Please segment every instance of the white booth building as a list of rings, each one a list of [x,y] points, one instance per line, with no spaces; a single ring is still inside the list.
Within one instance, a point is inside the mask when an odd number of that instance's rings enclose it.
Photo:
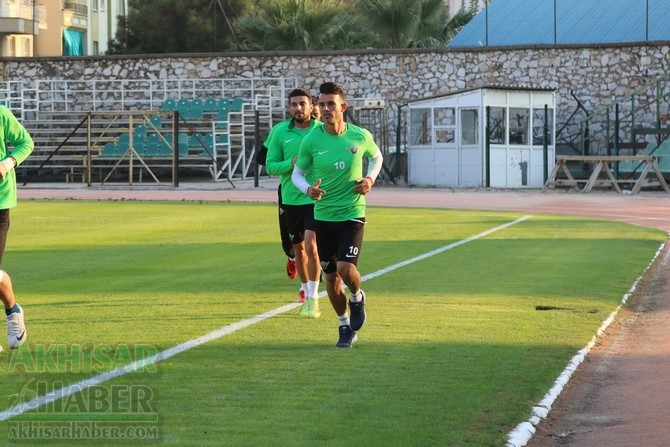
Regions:
[[[408,181],[410,185],[442,187],[465,187],[542,188],[555,163],[555,124],[556,96],[553,90],[498,86],[466,90],[446,95],[426,98],[408,103]],[[489,115],[489,137],[487,142],[486,122],[487,110]],[[547,135],[546,145],[544,140],[545,130]]]

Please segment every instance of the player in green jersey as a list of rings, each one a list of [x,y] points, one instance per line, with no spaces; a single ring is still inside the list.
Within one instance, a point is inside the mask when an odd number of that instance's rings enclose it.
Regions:
[[[297,276],[297,270],[295,262],[295,257],[292,244],[290,240],[283,215],[281,188],[281,184],[279,184],[277,189],[278,197],[278,223],[282,249],[287,256],[286,271],[288,278],[292,280]],[[270,131],[256,156],[256,161],[257,165],[265,166],[266,162],[269,142],[270,142],[273,133]],[[304,302],[304,292],[299,298],[301,302]],[[301,286],[301,291],[303,290]]]
[[[10,209],[17,205],[17,191],[15,167],[24,161],[32,152],[34,148],[33,140],[9,109],[4,106],[0,105],[0,262],[3,255],[10,222]],[[8,343],[11,348],[15,349],[21,346],[26,340],[26,333],[23,310],[15,300],[11,279],[6,272],[0,269],[0,297],[5,307]],[[7,146],[6,142],[11,143],[11,151]]]
[[[347,108],[343,89],[335,83],[327,82],[320,86],[319,105],[322,116],[323,126],[315,129],[303,139],[292,176],[292,181],[301,192],[315,201],[314,214],[317,226],[317,246],[322,268],[326,274],[326,287],[329,298],[339,320],[339,337],[336,347],[351,347],[357,338],[356,331],[362,327],[365,321],[365,294],[360,288],[361,276],[357,266],[363,239],[366,205],[364,196],[370,191],[382,166],[383,158],[369,131],[360,127],[344,121],[344,113]],[[363,175],[363,157],[369,159],[367,174]],[[350,292],[348,312],[344,285],[348,287]],[[306,171],[311,173],[312,183],[305,175]]]
[[[293,247],[297,273],[301,280],[301,287],[298,299],[304,302],[299,315],[314,318],[320,317],[318,298],[319,277],[321,272],[316,245],[316,225],[314,221],[314,201],[300,192],[291,181],[291,176],[300,145],[305,136],[315,128],[321,126],[321,122],[312,118],[313,108],[311,95],[304,89],[298,88],[289,92],[289,107],[291,118],[279,123],[272,128],[267,144],[266,170],[269,175],[279,175],[281,190],[281,215]]]

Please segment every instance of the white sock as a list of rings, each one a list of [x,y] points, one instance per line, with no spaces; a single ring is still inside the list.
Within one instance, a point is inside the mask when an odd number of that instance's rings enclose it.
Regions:
[[[362,301],[363,296],[360,290],[360,288],[357,292],[353,293],[351,293],[350,298],[350,302],[354,302],[354,303]]]
[[[309,297],[308,291],[309,291],[308,287],[308,283],[301,283],[301,285],[300,290],[304,291],[307,297],[308,295]]]
[[[318,298],[318,290],[320,281],[318,280],[314,281],[310,280],[308,282],[307,297],[310,298]]]
[[[340,326],[344,325],[349,326],[350,324],[349,316],[348,312],[346,312],[343,315],[339,316],[338,317]]]

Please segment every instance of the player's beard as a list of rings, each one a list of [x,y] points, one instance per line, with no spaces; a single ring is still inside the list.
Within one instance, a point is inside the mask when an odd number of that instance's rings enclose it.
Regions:
[[[309,123],[311,119],[311,116],[303,113],[298,114],[294,115],[294,118],[293,118],[295,122],[300,124],[305,125]]]

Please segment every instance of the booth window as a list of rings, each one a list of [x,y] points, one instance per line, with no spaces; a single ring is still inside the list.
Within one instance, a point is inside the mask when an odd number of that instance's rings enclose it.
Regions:
[[[432,117],[431,113],[432,109],[428,108],[418,108],[416,109],[410,109],[410,136],[409,140],[411,145],[431,145],[432,143],[431,136],[432,138]]]
[[[490,130],[490,144],[505,144],[506,126],[506,108],[502,107],[491,107],[490,110],[489,126]]]
[[[509,145],[529,145],[529,116],[530,112],[529,109],[521,108],[510,108],[509,111],[510,116],[509,119],[510,123],[509,130]]]
[[[455,108],[434,108],[435,134],[435,142],[438,144],[442,144],[455,143],[456,117],[456,112]]]
[[[478,118],[478,109],[461,109],[460,113],[461,121],[461,145],[475,145],[479,143]]]

